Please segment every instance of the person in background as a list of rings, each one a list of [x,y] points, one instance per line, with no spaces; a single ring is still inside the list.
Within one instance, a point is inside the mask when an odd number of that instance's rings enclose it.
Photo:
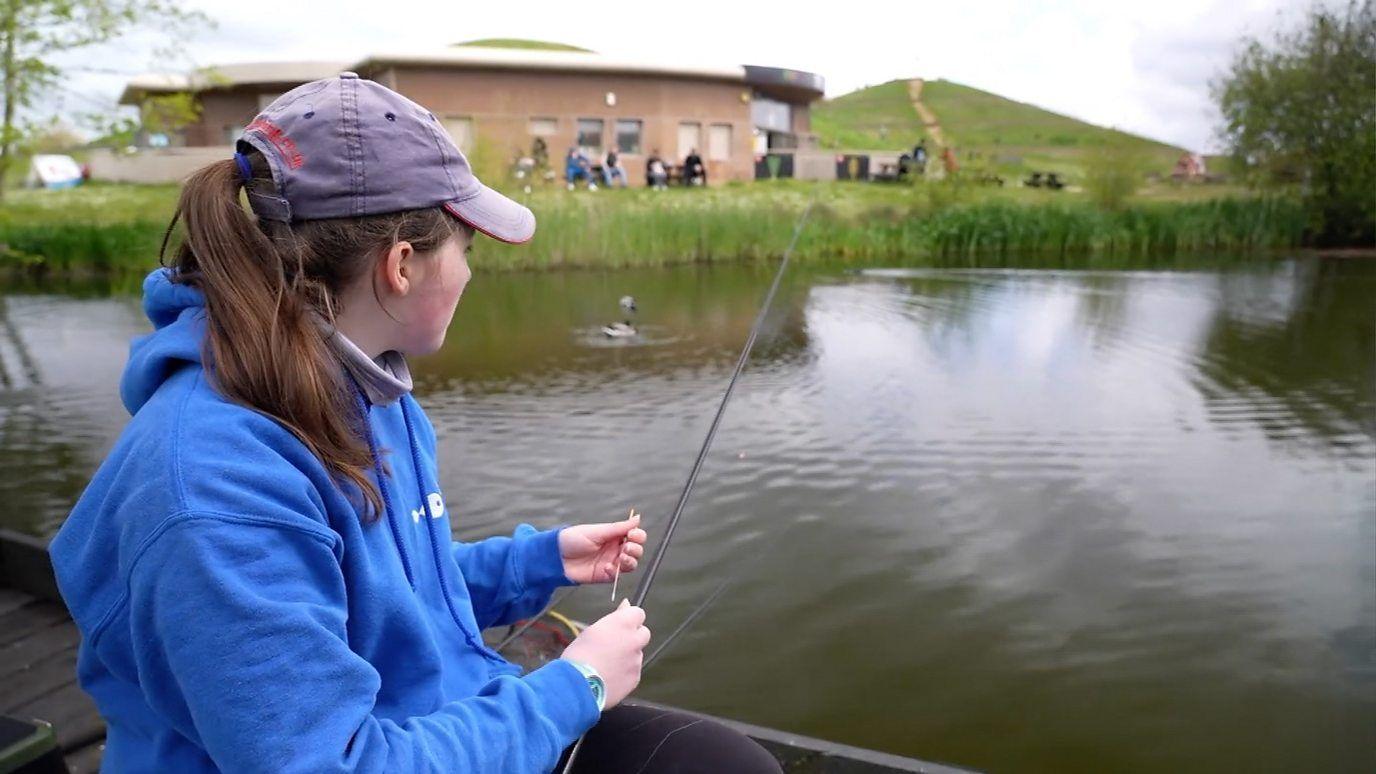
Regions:
[[[608,189],[612,187],[615,180],[619,179],[621,187],[625,188],[628,183],[625,170],[620,163],[620,147],[614,145],[605,156],[603,168],[604,181]]]
[[[658,149],[654,149],[647,159],[646,166],[646,180],[649,187],[656,190],[665,190],[667,186],[668,171],[659,153]]]
[[[684,164],[683,179],[685,185],[698,185],[705,186],[707,182],[707,172],[702,159],[695,148],[692,148],[686,158]]]
[[[952,147],[948,146],[942,149],[942,161],[945,173],[949,175],[955,174],[959,169],[959,165],[957,161],[955,153]]]
[[[547,144],[542,137],[537,137],[533,140],[531,152],[531,157],[537,170],[544,170],[548,168],[549,164],[549,153]]]
[[[588,191],[596,191],[597,187],[590,174],[590,162],[578,147],[574,146],[569,148],[566,158],[565,174],[568,191],[574,190],[576,181],[585,180]]]
[[[918,175],[924,175],[927,161],[927,151],[925,145],[925,139],[918,142],[913,151],[911,159],[914,170]]]

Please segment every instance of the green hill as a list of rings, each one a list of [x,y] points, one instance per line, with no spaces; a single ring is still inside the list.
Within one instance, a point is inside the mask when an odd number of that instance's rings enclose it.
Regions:
[[[526,49],[565,51],[571,51],[593,53],[591,50],[567,44],[534,40],[505,38],[488,38],[462,42],[453,44],[454,47],[472,47],[495,48]]]
[[[1054,171],[1078,178],[1088,153],[1109,144],[1139,158],[1144,170],[1169,174],[1182,149],[1118,130],[1105,128],[964,85],[942,80],[926,81],[921,92],[921,102],[935,115],[945,141],[955,147],[961,165],[988,167],[1015,174],[1033,170]],[[909,83],[905,78],[870,87],[815,104],[812,111],[812,127],[823,147],[898,151],[912,148],[918,140],[927,137],[929,148],[934,145],[910,98]]]

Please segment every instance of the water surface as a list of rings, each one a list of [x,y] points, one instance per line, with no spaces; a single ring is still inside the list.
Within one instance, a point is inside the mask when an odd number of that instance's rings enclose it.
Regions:
[[[646,698],[887,751],[999,771],[1372,771],[1376,755],[1376,263],[1303,260],[1168,272],[891,270],[856,274],[811,267],[791,274],[734,400],[650,603],[653,629],[665,634],[724,578],[732,588],[645,678]],[[461,539],[508,531],[521,520],[542,525],[616,517],[636,505],[652,531],[671,509],[770,276],[766,267],[724,267],[485,276],[479,267],[442,352],[414,363],[421,400],[438,429],[442,481]],[[135,298],[52,294],[0,295],[0,524],[42,534],[53,531],[126,420],[114,389],[129,337],[147,329]],[[618,317],[617,298],[635,294],[651,340],[611,346],[592,331]],[[607,608],[602,591],[580,590],[567,610],[589,620]]]

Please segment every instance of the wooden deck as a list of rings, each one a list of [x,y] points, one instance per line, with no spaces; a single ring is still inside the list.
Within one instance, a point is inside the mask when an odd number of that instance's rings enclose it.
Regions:
[[[8,588],[0,588],[0,686],[0,714],[44,720],[52,724],[72,774],[85,774],[98,771],[102,752],[105,727],[90,697],[76,683],[76,658],[79,633],[63,605]]]

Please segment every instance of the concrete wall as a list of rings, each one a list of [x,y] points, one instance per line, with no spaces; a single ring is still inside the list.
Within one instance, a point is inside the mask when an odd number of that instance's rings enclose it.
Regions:
[[[90,152],[88,162],[93,180],[132,183],[162,183],[179,182],[197,169],[212,162],[232,157],[233,147],[221,146],[143,149],[133,153],[126,153],[109,149],[96,149]]]
[[[835,151],[796,151],[794,155],[794,179],[809,180],[836,180],[836,174]]]

